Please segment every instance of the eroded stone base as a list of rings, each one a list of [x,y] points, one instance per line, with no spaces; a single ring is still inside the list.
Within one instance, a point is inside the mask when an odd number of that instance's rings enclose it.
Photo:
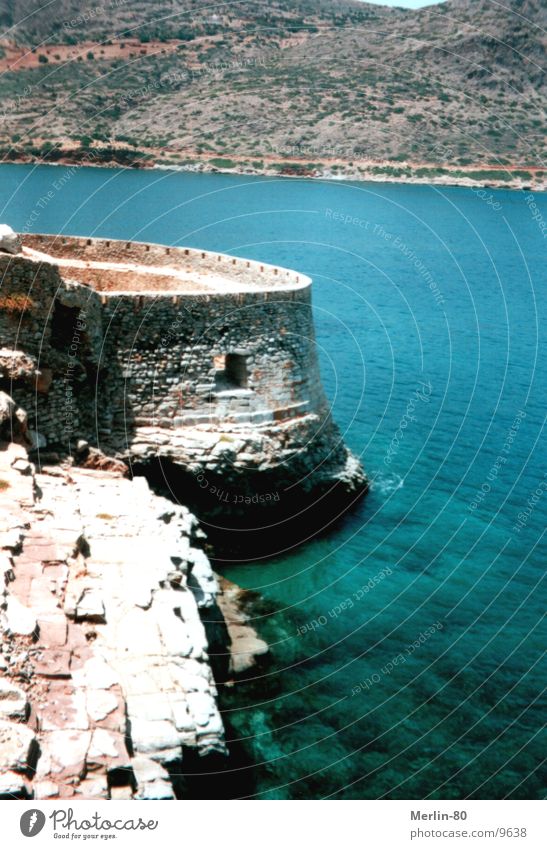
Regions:
[[[139,429],[129,449],[123,454],[135,475],[145,475],[155,490],[188,505],[200,517],[217,557],[225,556],[258,559],[276,555],[282,547],[297,545],[324,531],[345,514],[367,490],[367,482],[360,463],[345,446],[336,427],[329,418],[322,420],[315,414],[280,423],[256,428],[225,423],[221,429],[205,426],[172,430],[148,427]]]

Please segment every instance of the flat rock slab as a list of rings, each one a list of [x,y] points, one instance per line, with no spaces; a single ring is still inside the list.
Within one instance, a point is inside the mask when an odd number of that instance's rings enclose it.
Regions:
[[[118,708],[118,699],[114,693],[109,690],[103,689],[91,690],[86,693],[87,707],[87,713],[94,722],[99,722],[105,719]]]
[[[37,622],[31,610],[23,605],[18,599],[13,596],[8,596],[6,616],[7,618],[7,629],[11,634],[23,636],[29,636],[34,635],[37,631]]]
[[[76,775],[83,771],[87,752],[91,741],[91,731],[72,731],[63,729],[44,733],[40,741],[43,752],[39,764],[43,767],[47,765],[49,773],[61,773],[67,770]]]
[[[129,756],[126,749],[125,742],[125,738],[123,734],[101,728],[96,728],[92,734],[90,745],[86,755],[86,763],[91,773],[98,769],[102,768],[109,772],[114,772],[122,770],[127,770],[129,767]]]
[[[101,595],[97,591],[91,590],[85,590],[81,598],[77,604],[75,614],[76,621],[86,621],[100,623],[106,623],[105,608]]]
[[[27,799],[29,795],[24,778],[20,774],[10,771],[0,774],[0,800],[6,800]]]
[[[110,665],[101,657],[95,656],[86,661],[81,669],[72,669],[72,676],[75,683],[79,686],[94,690],[101,689],[108,689],[118,682],[118,677]]]
[[[0,678],[0,719],[14,719],[25,720],[29,712],[29,703],[25,692],[20,688],[15,685],[9,680],[5,678]]]
[[[162,765],[151,759],[143,756],[136,756],[131,759],[131,767],[138,786],[143,784],[150,783],[160,780],[168,780],[169,776],[168,772]]]
[[[59,792],[59,785],[52,781],[46,780],[34,781],[32,787],[34,798],[38,800],[43,799],[54,798],[58,796]]]
[[[52,649],[65,646],[67,641],[68,629],[68,623],[64,615],[46,618],[37,618],[40,635],[40,645]],[[70,652],[66,653],[70,658]]]
[[[25,772],[32,768],[36,757],[38,748],[35,735],[30,729],[21,724],[8,721],[0,720],[0,773],[10,771]]]
[[[163,753],[167,751],[178,750],[178,754],[182,759],[182,752],[180,736],[172,723],[164,720],[149,721],[145,720],[132,720],[131,725],[131,734],[134,750],[137,754],[148,754],[151,758],[163,760]]]
[[[139,800],[175,800],[176,797],[170,780],[165,781],[159,780],[151,782],[146,782],[143,784],[139,785],[135,798]]]
[[[175,794],[166,764],[176,770],[181,768],[184,747],[192,747],[202,756],[214,751],[226,753],[223,727],[216,703],[217,692],[209,663],[207,638],[197,605],[214,599],[217,586],[208,558],[190,543],[199,539],[197,520],[187,511],[153,494],[144,479],[128,479],[75,469],[52,476],[36,475],[41,500],[16,514],[9,510],[16,490],[19,504],[33,497],[34,468],[27,475],[23,456],[9,455],[21,470],[10,467],[10,501],[0,500],[0,526],[18,553],[3,552],[0,580],[4,583],[11,631],[26,638],[25,662],[33,675],[30,719],[39,739],[19,721],[27,719],[29,707],[25,693],[0,676],[0,773],[6,773],[6,792],[23,799],[28,790],[37,799],[97,799],[110,798],[175,799]],[[0,451],[0,473],[4,474]],[[189,586],[192,565],[195,573]]]
[[[90,725],[85,703],[85,694],[79,690],[70,692],[70,688],[63,688],[57,687],[49,691],[46,709],[42,712],[41,723],[42,730],[47,731],[63,730],[87,731]]]
[[[263,656],[267,656],[270,651],[268,644],[258,637],[254,628],[244,625],[238,625],[230,626],[230,635],[232,640],[231,647],[231,667],[234,674],[241,674],[257,666],[257,658]]]
[[[33,661],[34,671],[36,675],[47,678],[56,679],[69,679],[71,676],[71,658],[72,654],[70,650],[51,650],[49,651],[38,651],[34,656]]]
[[[108,798],[108,782],[106,776],[100,775],[96,777],[91,777],[81,781],[77,788],[77,795],[86,800],[100,799],[104,799]]]

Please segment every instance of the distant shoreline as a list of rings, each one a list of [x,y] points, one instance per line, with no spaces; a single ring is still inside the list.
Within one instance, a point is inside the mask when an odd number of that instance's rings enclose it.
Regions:
[[[256,169],[242,165],[231,168],[210,167],[205,163],[194,165],[156,164],[151,167],[155,170],[169,170],[190,173],[221,173],[242,176],[256,176],[279,177],[291,179],[307,179],[326,180],[334,182],[369,182],[420,185],[455,186],[473,188],[509,189],[507,190],[543,192],[547,191],[547,179],[543,179],[540,183],[516,178],[506,181],[487,179],[475,179],[450,173],[451,169],[446,167],[447,174],[421,176],[417,174],[401,175],[397,176],[384,172],[377,172],[364,168],[359,171],[349,168],[334,173],[327,167],[315,170],[311,173],[288,173],[270,168]],[[454,167],[454,171],[460,170]]]
[[[470,188],[521,190],[547,192],[547,170],[535,166],[459,165],[376,161],[346,161],[338,159],[319,159],[315,162],[299,158],[284,158],[272,155],[249,157],[184,152],[178,159],[168,158],[169,151],[147,149],[141,150],[110,146],[106,148],[85,148],[53,149],[42,156],[24,150],[10,150],[1,161],[5,164],[36,164],[91,167],[121,167],[151,170],[168,170],[190,173],[218,173],[242,176],[259,176],[340,181],[390,183],[420,185],[457,186]],[[515,175],[507,179],[499,178],[502,173]]]

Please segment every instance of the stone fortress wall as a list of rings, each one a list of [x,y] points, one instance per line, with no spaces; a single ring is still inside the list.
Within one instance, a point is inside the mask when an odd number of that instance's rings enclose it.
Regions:
[[[0,331],[3,348],[31,355],[42,377],[23,372],[20,381],[26,408],[34,412],[32,424],[51,444],[66,442],[67,430],[80,437],[93,437],[80,422],[80,411],[69,402],[71,382],[75,393],[86,366],[109,376],[98,384],[110,399],[107,408],[98,392],[99,436],[123,435],[129,421],[138,426],[182,427],[193,424],[224,421],[258,423],[284,420],[324,405],[315,355],[310,305],[311,280],[284,270],[204,252],[104,240],[28,236],[24,246],[30,250],[13,257],[0,256]],[[138,272],[124,270],[127,265],[141,266]],[[182,279],[168,274],[172,269],[183,275]],[[166,274],[145,273],[149,267]],[[49,381],[54,371],[58,379]]]
[[[111,240],[29,235],[15,255],[0,254],[0,385],[26,412],[36,447],[73,452],[79,440],[85,440],[109,454],[137,463],[167,460],[193,475],[205,469],[231,485],[246,488],[251,475],[269,474],[268,485],[291,487],[296,483],[308,492],[339,483],[351,494],[367,486],[359,463],[347,449],[331,417],[320,381],[311,304],[311,279],[289,270],[211,252]]]

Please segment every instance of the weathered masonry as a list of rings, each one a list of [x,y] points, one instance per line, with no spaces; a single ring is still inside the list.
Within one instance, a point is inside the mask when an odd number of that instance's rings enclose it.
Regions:
[[[315,346],[310,279],[289,270],[216,253],[132,242],[29,234],[18,254],[0,254],[0,370],[2,386],[27,413],[36,449],[74,452],[77,440],[84,439],[108,453],[140,465],[165,461],[195,479],[203,472],[221,477],[225,485],[257,491],[257,476],[278,489],[289,484],[308,494],[337,483],[350,495],[365,489],[362,468],[345,446],[330,415],[321,384]]]

